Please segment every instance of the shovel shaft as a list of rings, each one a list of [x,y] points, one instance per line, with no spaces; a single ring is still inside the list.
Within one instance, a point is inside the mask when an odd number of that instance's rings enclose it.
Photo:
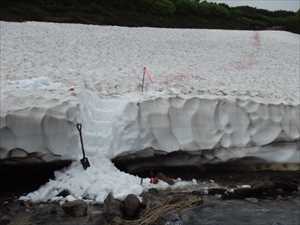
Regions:
[[[81,148],[83,156],[83,158],[86,158],[84,147],[82,133],[82,124],[78,123],[76,126],[79,132],[80,140],[81,144]]]

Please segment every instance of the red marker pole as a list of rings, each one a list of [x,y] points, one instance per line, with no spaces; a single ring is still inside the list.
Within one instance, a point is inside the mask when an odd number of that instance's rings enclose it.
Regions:
[[[144,87],[145,77],[146,71],[146,67],[143,68],[143,72],[142,85],[142,93],[144,91]]]

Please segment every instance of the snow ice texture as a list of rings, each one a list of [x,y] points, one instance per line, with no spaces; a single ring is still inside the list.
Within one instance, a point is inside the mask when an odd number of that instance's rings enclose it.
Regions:
[[[216,157],[222,160],[246,156],[256,156],[272,162],[300,162],[300,51],[299,35],[280,31],[239,31],[139,28],[27,22],[23,23],[13,23],[1,22],[0,134],[0,158],[6,158],[10,149],[21,148],[31,152],[43,152],[51,154],[60,155],[64,158],[79,159],[80,155],[79,139],[75,124],[79,122],[83,123],[83,134],[87,152],[92,161],[93,167],[84,172],[77,162],[63,173],[58,173],[55,180],[50,182],[39,190],[26,197],[35,201],[53,200],[60,190],[68,189],[76,199],[86,196],[91,200],[102,201],[111,190],[119,199],[130,193],[140,193],[144,189],[139,184],[138,178],[118,171],[111,163],[109,159],[127,151],[137,151],[150,147],[170,152],[178,150],[216,150]],[[144,67],[146,67],[145,90],[141,93],[141,82]]]

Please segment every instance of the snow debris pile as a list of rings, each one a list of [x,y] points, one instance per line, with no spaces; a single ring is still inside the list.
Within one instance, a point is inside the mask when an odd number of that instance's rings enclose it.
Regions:
[[[64,197],[59,195],[63,190],[67,190],[71,193],[67,197],[67,199],[79,199],[92,200],[98,202],[103,202],[103,201],[111,191],[115,198],[124,199],[128,194],[133,193],[138,195],[142,193],[143,189],[140,183],[140,179],[120,171],[108,160],[102,157],[92,157],[90,159],[92,166],[85,171],[83,171],[81,164],[77,162],[65,171],[61,172],[56,172],[56,179],[48,182],[45,186],[41,187],[38,191],[30,193],[26,196],[20,198],[24,200],[39,201],[51,200],[54,201],[59,201],[64,199]]]
[[[2,159],[8,156],[11,149],[18,148],[24,149],[28,152],[43,152],[69,159],[79,159],[81,155],[78,133],[75,125],[79,122],[83,124],[83,136],[85,145],[92,167],[84,171],[79,163],[75,162],[69,169],[56,173],[56,178],[36,191],[22,198],[34,201],[61,200],[58,196],[61,191],[67,190],[71,193],[68,199],[87,199],[102,202],[110,191],[118,198],[122,198],[131,193],[140,194],[147,186],[140,186],[140,178],[121,172],[109,160],[124,152],[142,150],[149,147],[170,152],[180,150],[192,151],[221,149],[216,157],[225,161],[232,158],[247,156],[257,156],[271,162],[300,162],[300,116],[299,35],[285,32],[263,31],[259,32],[247,31],[135,28],[27,22],[28,23],[13,23],[1,22],[0,137],[0,155]],[[142,94],[140,89],[143,67],[146,76],[145,90]]]

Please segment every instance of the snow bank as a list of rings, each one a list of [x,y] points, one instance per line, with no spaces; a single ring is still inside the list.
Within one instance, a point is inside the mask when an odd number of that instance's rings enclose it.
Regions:
[[[81,100],[80,115],[85,126],[84,137],[88,156],[91,160],[92,167],[84,172],[79,163],[76,163],[66,171],[57,173],[56,178],[38,190],[22,198],[23,200],[42,201],[63,199],[56,196],[63,190],[69,190],[73,199],[79,199],[83,198],[95,201],[102,202],[110,191],[116,197],[122,199],[131,193],[138,194],[150,187],[146,179],[145,185],[141,187],[139,178],[121,172],[115,168],[109,159],[127,151],[138,151],[148,147],[152,147],[170,152],[179,150],[196,151],[210,149],[215,157],[223,161],[248,156],[255,156],[270,162],[291,163],[300,163],[300,150],[299,146],[300,132],[300,107],[281,104],[271,104],[254,102],[250,99],[239,99],[191,97],[158,97],[142,95],[133,95],[114,98],[99,98],[91,91],[84,91],[80,96]],[[79,145],[73,145],[73,152],[79,152]],[[166,184],[160,184],[156,188],[166,188]],[[186,184],[178,183],[176,188]]]
[[[9,81],[2,86],[1,93],[0,128],[0,155],[2,159],[8,155],[8,151],[15,148],[21,148],[29,152],[41,152],[55,155],[59,155],[65,158],[72,159],[76,158],[76,154],[78,139],[78,134],[74,126],[79,116],[79,101],[74,95],[67,95],[68,90],[60,83],[52,83],[48,78],[35,78],[25,80]]]
[[[256,102],[250,99],[239,99],[199,97],[161,97],[149,99],[145,99],[139,102],[131,102],[126,106],[121,118],[118,121],[118,127],[111,152],[113,152],[114,156],[128,150],[140,150],[148,147],[168,151],[185,150],[190,151],[197,150],[220,149],[220,148],[231,149],[259,146],[265,146],[273,143],[282,142],[295,142],[300,140],[300,106],[287,105],[281,104],[273,104]],[[300,159],[291,156],[291,159],[300,161]]]
[[[96,201],[103,201],[106,195],[111,191],[120,198],[132,192],[138,194],[142,191],[138,178],[123,173],[114,168],[109,159],[127,151],[138,151],[148,147],[152,147],[170,152],[178,150],[213,150],[221,160],[252,155],[258,156],[273,162],[300,162],[299,146],[300,136],[300,118],[299,35],[285,32],[265,31],[258,32],[246,31],[134,28],[26,22],[22,23],[0,22],[1,29],[0,130],[0,158],[6,158],[9,150],[15,148],[23,148],[30,152],[44,152],[74,159],[80,159],[80,148],[78,134],[75,126],[77,122],[83,123],[83,133],[87,153],[92,162],[92,167],[84,172],[77,162],[65,172],[57,174],[56,180],[50,182],[39,190],[26,197],[35,201],[53,200],[61,190],[68,189],[75,198],[87,197]],[[145,92],[140,93],[140,84],[144,65],[147,69]]]

